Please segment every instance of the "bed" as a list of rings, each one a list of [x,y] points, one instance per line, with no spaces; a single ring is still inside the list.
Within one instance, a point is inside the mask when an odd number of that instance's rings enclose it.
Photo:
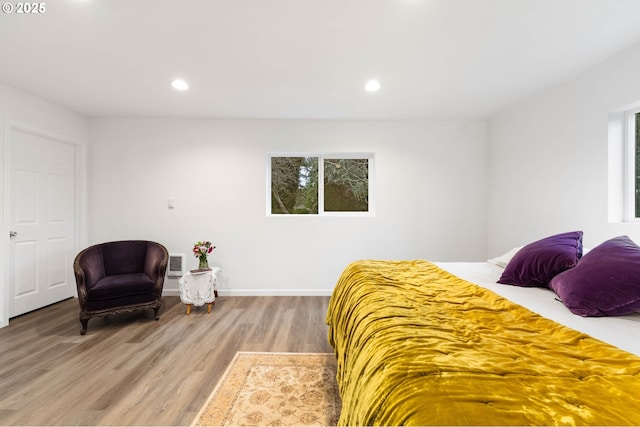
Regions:
[[[615,316],[585,317],[574,314],[558,297],[559,293],[547,287],[512,286],[496,283],[505,273],[505,268],[490,262],[462,263],[435,263],[424,260],[360,260],[346,267],[333,292],[328,309],[329,341],[335,350],[338,364],[337,378],[342,400],[342,410],[339,425],[640,425],[640,315],[634,312]],[[582,247],[574,269],[584,260],[586,265],[598,257],[587,254],[581,261]]]

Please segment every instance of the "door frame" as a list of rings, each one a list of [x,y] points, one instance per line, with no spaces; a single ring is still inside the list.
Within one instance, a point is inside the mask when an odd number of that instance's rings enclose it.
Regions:
[[[4,119],[3,163],[0,167],[2,171],[1,178],[2,199],[0,200],[2,216],[0,223],[0,328],[8,326],[10,307],[9,308],[11,288],[9,283],[8,258],[11,242],[9,238],[10,226],[10,185],[11,155],[12,133],[17,131],[45,138],[73,146],[75,153],[75,230],[74,253],[86,245],[88,233],[88,217],[87,148],[85,142],[7,118]],[[68,268],[72,268],[71,264]]]

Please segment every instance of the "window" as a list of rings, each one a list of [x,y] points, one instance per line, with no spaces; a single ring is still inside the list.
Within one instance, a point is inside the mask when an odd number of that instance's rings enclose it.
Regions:
[[[626,134],[627,146],[627,186],[626,197],[627,215],[627,221],[633,221],[640,222],[640,109],[632,110],[627,113],[627,130]]]
[[[269,187],[268,214],[275,215],[353,215],[372,214],[373,154],[342,154],[309,155],[289,154],[273,154],[269,156],[269,164],[268,183]]]
[[[634,152],[634,187],[635,209],[635,218],[640,218],[640,112],[635,112],[632,116],[632,125]]]

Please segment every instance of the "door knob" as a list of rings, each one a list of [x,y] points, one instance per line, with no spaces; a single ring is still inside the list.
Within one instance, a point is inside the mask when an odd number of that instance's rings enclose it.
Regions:
[[[11,238],[16,237],[18,233],[14,231],[10,231],[9,235],[10,237]]]

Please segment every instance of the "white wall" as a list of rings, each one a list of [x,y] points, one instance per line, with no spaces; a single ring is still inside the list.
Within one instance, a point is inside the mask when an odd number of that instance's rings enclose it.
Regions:
[[[562,84],[533,95],[493,117],[488,126],[482,121],[279,121],[90,119],[8,86],[0,85],[0,155],[4,156],[6,118],[76,140],[89,140],[89,243],[118,239],[145,238],[160,241],[172,252],[185,253],[190,266],[196,266],[189,249],[195,240],[210,239],[218,246],[210,261],[223,267],[222,293],[232,294],[306,294],[330,292],[345,264],[359,258],[423,258],[442,261],[479,260],[552,233],[577,229],[585,230],[585,245],[593,246],[608,238],[625,233],[640,243],[640,225],[608,222],[608,113],[640,101],[640,44]],[[266,153],[283,152],[376,152],[376,217],[370,218],[266,217]],[[0,192],[4,187],[4,157],[0,162]],[[177,209],[167,209],[167,198],[175,197]],[[177,290],[176,280],[168,280],[166,290]]]
[[[442,122],[404,121],[375,122],[357,121],[288,121],[95,119],[91,121],[90,180],[90,241],[95,242],[139,238],[160,241],[173,253],[185,253],[188,267],[194,268],[197,260],[189,253],[196,240],[209,239],[218,247],[210,257],[210,264],[222,266],[221,293],[229,295],[256,294],[329,294],[343,269],[349,262],[362,258],[427,259],[444,261],[486,259],[487,125],[483,121]],[[266,217],[266,176],[267,154],[271,152],[375,152],[376,214],[374,218],[332,217]],[[177,280],[169,279],[164,286],[168,293],[177,290]],[[168,209],[167,202],[170,197],[176,198],[176,209]]]
[[[9,223],[7,225],[8,209],[5,191],[5,157],[6,129],[8,121],[16,123],[73,141],[82,142],[87,140],[89,128],[89,122],[87,118],[42,99],[5,85],[0,84],[0,211],[2,215],[0,222],[0,231],[2,238],[0,246],[0,327],[6,326],[8,311],[8,285],[7,268]]]
[[[576,77],[564,83],[536,94],[495,116],[489,123],[490,156],[489,165],[489,185],[490,191],[488,237],[488,254],[496,255],[511,248],[554,233],[579,229],[585,232],[585,246],[592,247],[614,236],[626,234],[640,244],[640,227],[634,224],[610,223],[608,216],[608,154],[608,114],[640,100],[640,45],[636,45]]]

